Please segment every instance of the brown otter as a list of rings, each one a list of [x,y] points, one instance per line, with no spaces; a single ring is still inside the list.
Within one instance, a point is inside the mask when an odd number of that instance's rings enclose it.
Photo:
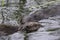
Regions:
[[[60,15],[60,5],[51,5],[53,6],[49,6],[45,8],[43,8],[40,10],[38,10],[31,14],[23,17],[21,21],[19,22],[21,22],[23,26],[22,25],[22,29],[27,30],[25,31],[30,32],[38,30],[39,27],[41,27],[43,26],[39,24],[38,21],[40,21],[42,19],[47,19],[47,18],[55,16]],[[35,26],[36,25],[38,26]]]
[[[44,27],[38,22],[29,22],[25,23],[22,27],[22,31],[26,31],[28,33],[36,31],[41,27]],[[19,30],[21,30],[20,28]]]
[[[0,24],[0,36],[2,36],[6,35],[4,36],[12,34],[18,31],[18,27],[17,26],[13,26],[5,24]]]

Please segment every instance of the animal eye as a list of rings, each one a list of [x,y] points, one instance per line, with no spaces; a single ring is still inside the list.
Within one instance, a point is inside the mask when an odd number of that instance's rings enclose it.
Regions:
[[[26,26],[27,28],[29,27],[27,26]]]
[[[26,29],[32,28],[30,26],[26,26]]]
[[[38,17],[36,15],[33,17]]]

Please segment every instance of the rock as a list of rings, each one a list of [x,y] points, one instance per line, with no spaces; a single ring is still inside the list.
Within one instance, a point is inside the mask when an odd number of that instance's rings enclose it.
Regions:
[[[9,34],[10,38],[9,40],[24,40],[24,36],[25,37],[23,33],[19,32],[15,33],[11,35],[10,36]]]
[[[43,8],[43,13],[46,14],[46,17],[51,17],[55,16],[60,15],[60,5],[55,5],[45,8]]]
[[[0,24],[0,36],[9,35],[14,33],[18,31],[18,27],[17,26],[13,26],[4,24]]]
[[[38,22],[42,23],[40,24],[44,26],[51,25],[59,25],[59,21],[58,23],[56,20],[45,19],[38,21]]]
[[[22,21],[23,23],[30,22],[36,22],[42,19],[48,19],[50,17],[57,16],[55,15],[60,15],[60,5],[52,5],[54,6],[50,6],[46,8],[42,8],[41,10],[38,10],[33,13],[29,14],[31,15],[24,16]]]
[[[30,33],[28,34],[28,38],[26,39],[31,40],[38,40],[36,39],[41,40],[55,40],[59,39],[59,36],[53,35],[51,35],[49,34],[53,32],[33,32],[35,33]]]
[[[36,22],[28,22],[26,23],[25,23],[21,29],[24,31],[26,31],[28,33],[36,31],[41,27],[43,27],[40,23]]]

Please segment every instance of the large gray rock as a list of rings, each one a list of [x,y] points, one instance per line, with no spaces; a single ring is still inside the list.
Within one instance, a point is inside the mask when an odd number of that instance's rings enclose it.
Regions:
[[[25,37],[23,33],[19,32],[15,33],[11,35],[10,36],[10,40],[24,40],[24,36]]]
[[[46,8],[42,8],[41,10],[38,10],[33,13],[29,14],[31,15],[24,16],[23,20],[22,18],[22,23],[35,21],[36,22],[42,19],[46,19],[50,17],[57,16],[55,15],[60,15],[60,5],[52,5],[54,6],[50,6]]]

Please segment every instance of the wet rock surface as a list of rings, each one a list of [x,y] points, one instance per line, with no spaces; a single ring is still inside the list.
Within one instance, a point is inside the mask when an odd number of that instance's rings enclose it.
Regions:
[[[54,5],[44,8],[40,9],[42,10],[38,10],[31,14],[26,16],[25,15],[22,22],[24,23],[27,22],[33,22],[33,21],[37,22],[42,19],[49,19],[47,18],[55,16],[60,15],[60,5]]]
[[[24,36],[25,38],[24,33],[18,32],[16,33],[15,33],[9,36],[10,38],[10,40],[24,40]]]

